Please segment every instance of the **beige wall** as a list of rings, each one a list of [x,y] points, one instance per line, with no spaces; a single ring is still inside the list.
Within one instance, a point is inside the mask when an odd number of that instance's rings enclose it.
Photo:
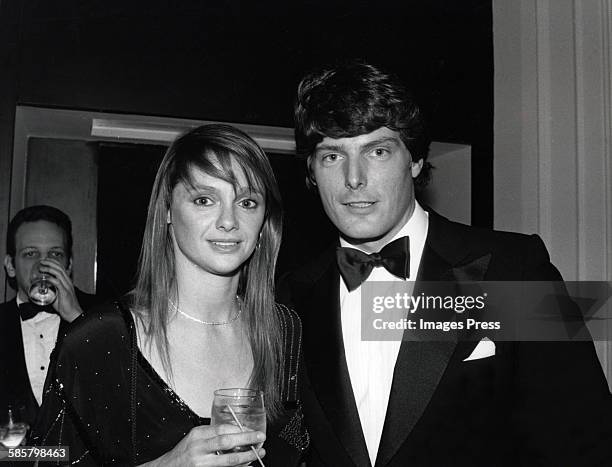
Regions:
[[[419,196],[419,200],[440,214],[454,221],[466,224],[471,224],[471,201],[472,197],[471,182],[471,147],[467,145],[433,142],[430,149],[428,160],[434,167],[431,181]]]
[[[539,233],[547,244],[553,261],[567,280],[612,280],[612,0],[495,0],[493,4],[495,69],[494,168],[494,190],[495,228]],[[609,382],[612,382],[612,325],[608,326],[608,340],[595,343]]]
[[[64,211],[71,218],[73,234],[73,278],[75,285],[84,291],[92,294],[95,290],[95,274],[97,231],[97,166],[93,149],[86,142],[49,139],[31,138],[28,147],[27,171],[25,197],[25,205],[50,204]]]

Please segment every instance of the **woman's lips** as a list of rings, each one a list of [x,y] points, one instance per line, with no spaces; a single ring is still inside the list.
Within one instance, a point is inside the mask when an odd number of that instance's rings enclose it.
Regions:
[[[232,251],[238,248],[241,242],[237,240],[213,240],[207,240],[215,249],[222,251]]]

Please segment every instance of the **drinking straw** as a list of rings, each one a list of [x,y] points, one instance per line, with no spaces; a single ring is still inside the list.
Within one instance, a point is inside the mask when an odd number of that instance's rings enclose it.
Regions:
[[[234,420],[242,432],[245,432],[244,426],[240,422],[231,406],[227,403],[226,406],[230,412]],[[261,467],[265,467],[265,466],[257,452],[257,451],[253,445],[250,445],[251,450],[254,452]]]

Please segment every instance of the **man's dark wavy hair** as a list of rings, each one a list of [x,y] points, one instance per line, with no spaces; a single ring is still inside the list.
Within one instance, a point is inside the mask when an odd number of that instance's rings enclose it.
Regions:
[[[309,73],[299,84],[294,110],[295,118],[295,134],[297,154],[308,158],[309,165],[316,146],[325,137],[335,138],[352,137],[369,133],[383,127],[399,132],[400,137],[412,156],[413,161],[424,160],[423,169],[415,181],[416,188],[423,188],[430,179],[431,165],[426,161],[430,140],[426,130],[422,114],[411,93],[403,82],[397,77],[361,60],[350,60]]]
[[[54,207],[45,205],[37,205],[25,208],[19,211],[12,219],[8,225],[6,243],[6,252],[10,257],[14,259],[16,252],[16,237],[17,231],[22,224],[30,222],[46,221],[57,225],[64,233],[66,252],[69,258],[72,256],[72,247],[73,243],[72,230],[72,226],[69,216],[62,211]]]

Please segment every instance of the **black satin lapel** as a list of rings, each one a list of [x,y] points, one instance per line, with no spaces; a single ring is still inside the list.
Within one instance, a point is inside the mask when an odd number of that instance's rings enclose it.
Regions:
[[[321,406],[341,443],[353,461],[358,466],[366,466],[370,463],[355,402],[345,357],[343,344],[339,302],[339,273],[334,265],[313,285],[305,310],[309,310],[303,319],[306,365],[308,369],[308,376]]]
[[[17,307],[16,302],[14,302],[14,307],[11,307],[11,313],[14,313],[14,317],[10,320],[10,336],[6,336],[11,343],[15,358],[9,359],[13,366],[12,373],[18,386],[19,386],[24,396],[31,391],[25,358],[20,316]]]
[[[490,253],[470,261],[469,263],[456,266],[452,268],[452,273],[454,280],[467,282],[474,281],[482,281],[488,268],[491,258]]]
[[[5,351],[1,357],[11,375],[17,375],[17,368],[25,368],[26,365],[24,355],[22,335],[19,314],[14,298],[13,301],[7,303],[2,311],[2,326],[0,326],[0,337],[2,340],[2,346]]]
[[[404,341],[401,346],[394,372],[394,378],[388,404],[386,417],[375,467],[385,466],[405,441],[425,410],[447,366],[448,362],[456,347],[456,341],[442,342],[414,342]]]
[[[437,281],[449,279],[449,274],[452,270],[452,264],[442,257],[426,242],[417,275],[417,287],[419,282]]]
[[[2,339],[6,339],[3,344],[8,351],[4,357],[4,363],[6,366],[5,375],[10,382],[9,389],[7,394],[8,398],[7,403],[21,410],[25,409],[25,413],[21,413],[29,423],[33,423],[38,409],[38,404],[32,390],[26,365],[21,326],[21,322],[15,299],[8,303],[8,308],[2,311],[8,314],[3,331]]]
[[[456,347],[456,340],[442,342],[423,342],[403,341],[400,348],[394,371],[394,376],[382,435],[375,466],[381,467],[386,465],[405,441],[425,410],[439,382]],[[414,295],[418,295],[423,289],[418,283],[425,281],[441,281],[450,279],[451,265],[426,245],[422,258],[418,276],[418,281],[415,285]]]

